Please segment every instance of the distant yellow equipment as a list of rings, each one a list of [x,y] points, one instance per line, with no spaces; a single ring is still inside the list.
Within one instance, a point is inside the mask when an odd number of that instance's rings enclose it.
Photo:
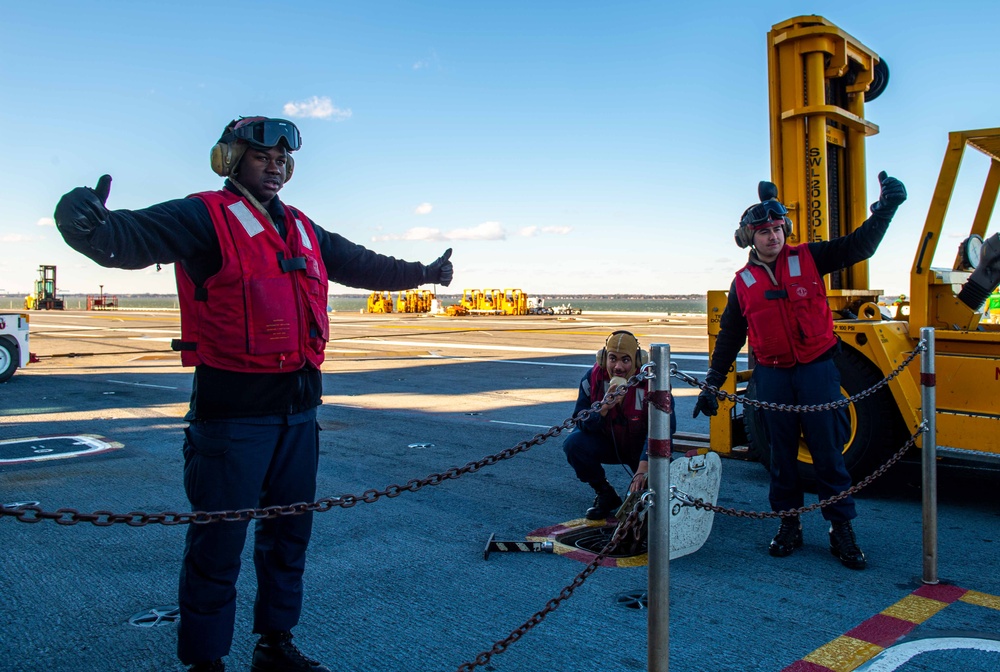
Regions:
[[[406,290],[398,293],[397,301],[393,302],[392,293],[388,291],[374,291],[367,299],[367,312],[375,314],[380,313],[384,314],[396,312],[401,313],[428,313],[432,311],[435,295],[429,290]]]
[[[432,309],[432,305],[435,295],[429,290],[406,290],[398,294],[398,299],[396,305],[397,312],[402,313],[429,313]]]
[[[464,289],[460,306],[464,308],[465,312],[449,311],[448,314],[492,315],[527,315],[529,311],[527,294],[520,289],[509,289]]]
[[[367,313],[393,313],[393,304],[391,292],[385,291],[381,292],[375,291],[368,297],[367,304]]]
[[[56,278],[56,265],[42,265],[38,268],[39,278],[35,283],[35,294],[27,296],[25,302],[25,308],[31,310],[64,310],[64,300],[57,297]]]

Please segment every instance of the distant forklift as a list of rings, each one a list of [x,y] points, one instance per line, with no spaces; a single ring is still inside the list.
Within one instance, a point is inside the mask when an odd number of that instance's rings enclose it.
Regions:
[[[56,265],[41,265],[38,270],[39,278],[35,283],[35,293],[25,300],[25,309],[44,310],[64,310],[64,301],[56,296],[57,291],[56,278]]]

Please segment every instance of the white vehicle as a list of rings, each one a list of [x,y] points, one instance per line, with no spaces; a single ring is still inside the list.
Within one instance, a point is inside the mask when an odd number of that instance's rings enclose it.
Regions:
[[[10,313],[8,314],[0,314],[0,383],[4,383],[14,374],[18,367],[27,366],[30,360],[29,345],[29,315],[25,313]]]

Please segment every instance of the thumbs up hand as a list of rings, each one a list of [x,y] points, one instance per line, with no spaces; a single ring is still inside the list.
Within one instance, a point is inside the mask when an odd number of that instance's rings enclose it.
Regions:
[[[54,217],[57,227],[64,236],[79,237],[87,236],[96,228],[105,221],[108,212],[105,206],[109,194],[112,179],[110,175],[104,175],[100,176],[95,190],[88,187],[79,187],[72,190],[63,196],[58,203],[55,210]]]

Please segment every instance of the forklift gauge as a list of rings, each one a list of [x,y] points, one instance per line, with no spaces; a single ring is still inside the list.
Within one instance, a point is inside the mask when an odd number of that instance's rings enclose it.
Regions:
[[[981,236],[974,234],[963,241],[960,246],[960,254],[962,270],[974,270],[978,265],[980,260],[981,252],[984,242]]]

